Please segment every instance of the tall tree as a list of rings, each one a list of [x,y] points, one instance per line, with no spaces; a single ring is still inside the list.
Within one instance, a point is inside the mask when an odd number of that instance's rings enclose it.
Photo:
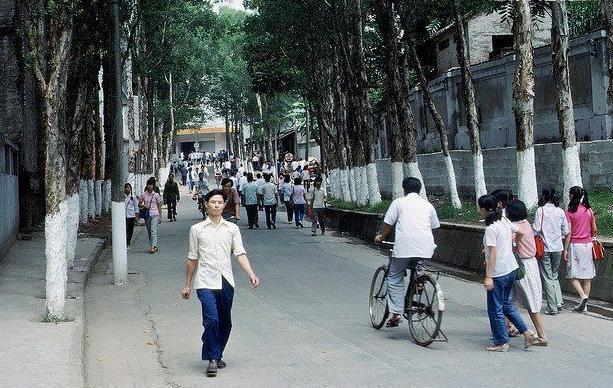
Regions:
[[[553,72],[555,84],[556,105],[563,150],[563,175],[565,203],[568,203],[569,189],[574,186],[582,186],[582,181],[579,154],[579,147],[576,140],[574,114],[568,60],[568,44],[569,34],[567,4],[566,0],[556,0],[551,3],[552,15],[552,26],[551,31],[553,55]]]
[[[66,159],[64,119],[62,113],[66,103],[66,89],[68,70],[68,59],[71,47],[73,26],[73,14],[76,4],[72,1],[26,0],[25,15],[26,35],[38,92],[42,100],[41,117],[45,140],[45,201],[46,205],[45,228],[46,284],[46,301],[47,319],[52,321],[63,320],[65,316],[65,304],[67,273],[66,250],[66,224],[67,216],[66,193]]]
[[[533,122],[534,110],[534,64],[532,40],[532,18],[529,0],[518,0],[514,2],[513,15],[513,27],[514,47],[516,58],[515,74],[513,84],[513,108],[515,116],[517,151],[518,193],[520,198],[529,209],[535,207],[538,202],[534,147],[534,126]]]
[[[609,81],[607,95],[609,113],[609,117],[613,117],[613,1],[609,0],[603,0],[602,3],[606,26],[607,36],[608,60],[608,77]]]
[[[464,27],[464,20],[460,0],[453,0],[452,6],[455,26],[456,28],[456,47],[458,60],[461,73],[462,83],[462,94],[464,105],[466,112],[466,120],[473,158],[474,183],[476,199],[487,193],[483,163],[483,156],[480,142],[478,113],[475,96],[475,91],[473,83],[466,35]]]

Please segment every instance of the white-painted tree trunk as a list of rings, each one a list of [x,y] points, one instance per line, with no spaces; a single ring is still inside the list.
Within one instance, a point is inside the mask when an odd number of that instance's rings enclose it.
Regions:
[[[66,259],[68,268],[72,268],[74,265],[74,261],[77,242],[78,229],[80,216],[80,197],[78,193],[76,193],[66,198],[67,208],[66,237]]]
[[[113,242],[112,246],[113,256],[113,284],[118,285],[126,283],[128,279],[127,262],[127,250],[125,212],[125,206],[123,202],[112,202],[112,210],[111,214],[112,222],[112,236]]]
[[[94,219],[95,219],[96,210],[95,199],[95,181],[93,180],[88,180],[87,182],[88,206],[88,214],[89,218]]]
[[[96,218],[100,216],[102,212],[102,193],[103,181],[101,180],[96,180],[95,183],[95,189],[94,193],[95,199],[95,212]]]
[[[380,203],[382,200],[378,181],[376,163],[370,163],[365,167],[366,173],[366,179],[368,187],[368,200],[371,206]]]
[[[455,172],[453,162],[450,155],[449,155],[445,157],[444,156],[446,167],[449,187],[452,206],[455,208],[460,209],[462,206],[458,193],[457,189]]]
[[[350,169],[347,168],[340,170],[340,175],[341,179],[340,180],[341,184],[340,189],[341,187],[342,200],[346,202],[351,202],[351,198],[349,182],[349,170]]]
[[[109,213],[111,209],[112,187],[112,182],[111,180],[108,180],[104,181],[103,197],[103,201],[102,208],[103,212],[108,214]]]
[[[338,169],[329,170],[328,176],[329,178],[329,186],[328,188],[330,196],[336,198],[341,198],[338,194],[338,190],[336,189],[340,188],[340,183],[338,175]],[[324,182],[326,183],[325,179]]]
[[[569,189],[574,186],[579,186],[583,187],[580,165],[579,148],[581,143],[575,143],[575,145],[565,148],[563,156],[563,168],[564,194],[563,192],[564,207],[569,203]]]
[[[477,154],[473,154],[473,159],[474,181],[476,199],[486,194],[487,194],[487,190],[485,181],[485,177],[483,163],[483,156],[482,152]]]
[[[517,152],[518,185],[518,198],[525,203],[527,209],[531,209],[537,206],[538,202],[537,180],[536,179],[534,146],[533,146],[521,151]]]
[[[79,191],[80,195],[79,196],[80,202],[79,207],[80,211],[80,215],[79,219],[80,223],[87,223],[88,217],[88,201],[89,197],[88,194],[87,181],[83,180],[80,180]]]
[[[356,189],[357,201],[358,205],[363,206],[367,205],[369,200],[369,190],[367,178],[366,167],[364,166],[359,166],[355,168],[354,174],[356,179]]]
[[[46,267],[46,300],[47,318],[51,320],[62,320],[65,318],[64,313],[67,277],[66,246],[67,206],[66,199],[60,203],[58,211],[56,213],[45,216],[45,245]]]
[[[350,167],[349,169],[348,167],[348,181],[349,185],[350,201],[353,202],[357,202],[356,183],[355,169],[354,167]]]
[[[422,187],[420,191],[420,196],[425,199],[427,200],[427,194],[425,186],[421,172],[418,165],[418,162],[411,162],[409,163],[405,163],[405,172],[407,176],[409,176],[417,178],[420,180]]]
[[[404,178],[404,167],[402,162],[391,162],[391,174],[392,178],[391,182],[392,190],[392,199],[396,199],[404,196],[404,191],[402,186],[402,182]]]

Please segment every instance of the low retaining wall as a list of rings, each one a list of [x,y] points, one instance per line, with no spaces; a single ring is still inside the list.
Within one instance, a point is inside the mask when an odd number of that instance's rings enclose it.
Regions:
[[[438,247],[432,260],[449,266],[480,272],[484,272],[482,249],[484,227],[442,222],[440,228],[434,231],[435,241]],[[373,241],[375,235],[382,230],[383,215],[337,209],[327,208],[326,213],[328,225],[340,231],[349,233],[359,237],[369,242]],[[597,276],[592,282],[591,298],[605,301],[613,302],[613,242],[605,242],[605,259],[595,264]],[[563,263],[560,272],[560,280],[563,291],[575,294],[574,290],[565,275],[566,267]]]

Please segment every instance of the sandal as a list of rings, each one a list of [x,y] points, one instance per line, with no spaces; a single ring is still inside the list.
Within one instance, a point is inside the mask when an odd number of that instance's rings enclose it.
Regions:
[[[509,329],[508,333],[510,337],[518,337],[521,333],[519,332],[517,328],[513,327]]]
[[[150,248],[148,252],[150,254],[154,254],[156,251],[152,248]]]
[[[508,343],[504,343],[506,344],[492,346],[486,347],[486,350],[490,352],[504,352],[508,351],[509,347],[509,345]]]
[[[386,326],[387,327],[398,327],[402,320],[400,316],[396,317],[398,318],[391,318],[387,321]]]
[[[537,338],[532,337],[529,339],[525,339],[524,342],[524,350],[527,350],[528,348],[537,344],[539,340],[537,336]]]
[[[544,347],[548,346],[548,339],[546,338],[540,337],[536,337],[533,342],[532,346],[540,346]]]
[[[154,247],[154,252],[158,252],[159,250],[157,246]]]

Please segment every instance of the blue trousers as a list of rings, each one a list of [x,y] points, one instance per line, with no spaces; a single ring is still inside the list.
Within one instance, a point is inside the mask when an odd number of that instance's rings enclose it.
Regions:
[[[221,360],[223,356],[223,352],[228,341],[232,327],[231,318],[231,311],[234,289],[223,277],[222,280],[222,290],[206,289],[197,289],[197,295],[201,303],[204,331],[202,335],[202,360]]]
[[[513,323],[520,333],[524,333],[527,329],[526,325],[521,317],[513,305],[510,297],[516,275],[514,270],[510,273],[499,277],[492,278],[494,286],[492,290],[487,291],[487,307],[491,330],[493,337],[494,345],[498,346],[507,343],[510,339],[504,318],[505,316]]]
[[[294,207],[294,214],[295,222],[296,226],[297,226],[302,223],[305,213],[305,204],[295,204]]]

